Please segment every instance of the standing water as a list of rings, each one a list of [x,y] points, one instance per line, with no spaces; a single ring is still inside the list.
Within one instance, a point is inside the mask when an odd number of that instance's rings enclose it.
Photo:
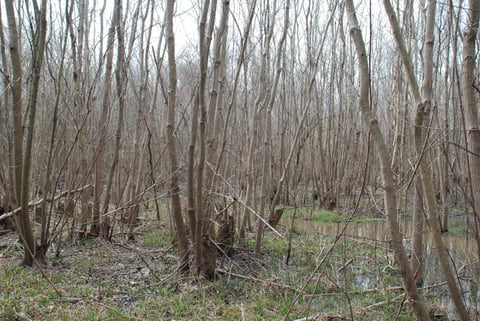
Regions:
[[[478,271],[479,261],[476,241],[471,234],[467,232],[467,225],[463,221],[459,232],[454,234],[446,233],[442,236],[445,248],[449,254],[454,272],[457,276],[467,306],[471,307],[479,302],[472,302],[471,293],[472,289],[477,292],[477,299],[480,295],[478,288],[474,286],[480,282]],[[436,301],[440,308],[447,310],[450,316],[454,316],[455,308],[447,290],[436,252],[433,236],[427,228],[424,233],[424,268],[425,272],[423,288],[436,296]],[[385,247],[389,245],[390,235],[387,222],[383,220],[371,220],[364,222],[357,222],[349,223],[342,237],[370,243]],[[295,227],[296,231],[317,232],[324,236],[334,237],[341,233],[344,223],[327,223],[301,219],[295,219]],[[356,285],[363,291],[379,285],[379,275],[364,276],[360,275],[355,280]],[[408,254],[410,254],[412,229],[411,222],[407,222],[403,228],[404,242]],[[286,226],[290,226],[290,222],[286,219],[281,222]]]

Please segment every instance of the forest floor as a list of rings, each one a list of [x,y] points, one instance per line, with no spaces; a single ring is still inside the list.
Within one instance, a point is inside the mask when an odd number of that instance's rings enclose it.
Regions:
[[[268,231],[263,242],[264,250],[260,256],[255,255],[253,240],[242,246],[236,245],[233,256],[219,258],[217,266],[218,276],[215,281],[202,280],[190,275],[179,277],[176,271],[177,263],[176,248],[171,245],[168,227],[153,220],[143,220],[135,241],[128,241],[119,235],[110,243],[97,239],[76,240],[73,244],[64,244],[56,258],[56,245],[50,249],[47,266],[27,268],[18,266],[22,252],[14,231],[0,236],[0,320],[382,320],[411,320],[415,319],[405,299],[399,274],[393,263],[393,256],[387,244],[359,239],[325,236],[317,232],[293,231],[291,235],[284,226],[279,229],[284,239]],[[441,284],[425,287],[422,291],[436,320],[449,320],[440,302],[445,295],[445,286]],[[287,263],[289,234],[291,237],[291,254]]]

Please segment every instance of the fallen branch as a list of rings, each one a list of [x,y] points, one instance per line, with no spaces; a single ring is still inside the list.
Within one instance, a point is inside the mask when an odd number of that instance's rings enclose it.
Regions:
[[[339,274],[340,273],[353,262],[353,258],[351,259],[344,264],[343,266],[338,269]]]
[[[70,190],[64,191],[61,193],[57,195],[53,199],[47,199],[46,201],[50,202],[56,201],[57,200],[68,195],[71,195],[76,193],[81,192],[88,188],[92,187],[94,186],[90,184],[75,190]],[[12,211],[0,215],[0,220],[3,220],[16,214],[20,212],[21,211],[21,207],[19,207]],[[27,207],[33,207],[42,204],[45,200],[45,198],[38,199],[40,200],[30,202]]]
[[[392,299],[387,300],[376,303],[361,309],[363,313],[371,311],[377,308],[381,307],[385,305],[390,304],[397,301],[405,296],[405,293],[402,294]]]
[[[299,290],[294,287],[276,282],[278,280],[274,279],[270,279],[264,280],[266,279],[261,279],[245,275],[239,274],[229,271],[222,269],[217,269],[217,273],[218,272],[222,274],[229,275],[239,278],[252,281],[269,285],[271,285],[286,289],[293,291],[297,291]]]

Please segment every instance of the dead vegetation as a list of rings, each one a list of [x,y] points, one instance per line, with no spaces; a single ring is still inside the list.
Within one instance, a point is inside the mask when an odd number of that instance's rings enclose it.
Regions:
[[[207,281],[192,274],[180,277],[178,271],[178,250],[171,243],[168,229],[155,221],[142,219],[135,242],[117,234],[112,243],[96,238],[80,240],[64,245],[57,258],[55,244],[45,266],[29,268],[18,267],[22,249],[14,232],[0,236],[0,302],[0,319],[13,320],[199,320],[308,320],[337,320],[393,319],[398,314],[397,320],[408,320],[413,316],[404,301],[400,278],[390,266],[388,250],[349,238],[339,243],[328,256],[323,250],[331,244],[332,239],[313,232],[294,233],[292,244],[294,249],[290,264],[286,265],[287,242],[270,233],[265,236],[265,249],[259,257],[254,251],[254,242],[249,240],[243,247],[236,244],[230,249],[230,256],[218,255],[216,281]],[[427,289],[423,292],[438,295],[444,285]],[[446,316],[435,303],[435,314]],[[286,229],[280,226],[280,232],[287,233]],[[431,296],[437,303],[438,297]]]

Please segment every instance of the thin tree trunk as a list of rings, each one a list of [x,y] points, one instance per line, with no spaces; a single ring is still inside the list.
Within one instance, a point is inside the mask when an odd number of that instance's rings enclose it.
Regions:
[[[204,189],[208,182],[205,176],[205,170],[208,153],[207,147],[207,141],[210,131],[206,129],[209,124],[209,116],[206,104],[205,94],[209,52],[216,12],[217,1],[213,0],[211,5],[209,0],[205,0],[199,29],[200,73],[200,82],[198,92],[198,111],[200,116],[198,138],[199,136],[199,154],[195,195],[196,199],[195,210],[196,219],[195,226],[195,259],[197,272],[209,279],[215,278],[215,266],[216,254],[210,239],[211,237],[209,232],[212,207],[208,208],[207,204],[211,201],[206,199]],[[210,10],[210,18],[208,28],[206,24],[209,8]]]
[[[197,271],[200,271],[200,266],[202,247],[202,233],[200,225],[203,225],[203,218],[204,214],[202,200],[203,196],[203,170],[202,165],[200,162],[195,174],[195,150],[197,146],[197,142],[204,131],[205,123],[204,125],[205,94],[208,60],[208,53],[210,45],[210,36],[206,37],[206,29],[210,0],[204,0],[199,26],[200,77],[198,86],[195,90],[194,106],[192,112],[192,118],[190,140],[188,152],[188,171],[187,175],[188,205],[188,215],[192,238],[194,245],[194,250],[195,264]],[[200,157],[202,157],[204,151],[200,150]]]
[[[418,175],[415,179],[414,188],[414,205],[412,235],[412,252],[411,256],[412,272],[414,273],[415,281],[417,286],[422,286],[424,279],[423,254],[423,242],[424,222],[423,191],[423,187],[421,179]]]
[[[187,199],[188,205],[187,211],[189,223],[190,232],[192,240],[196,241],[196,225],[195,202],[195,151],[197,139],[198,127],[199,103],[198,98],[199,100],[198,88],[196,93],[194,93],[195,99],[193,106],[192,114],[191,127],[191,134],[190,141],[188,149],[188,157],[187,180]]]
[[[419,293],[416,287],[415,282],[402,240],[397,219],[397,212],[396,205],[397,203],[391,166],[391,158],[387,148],[377,120],[374,116],[371,109],[369,101],[369,96],[370,78],[366,51],[365,46],[356,16],[353,0],[346,0],[346,7],[349,23],[351,27],[350,34],[354,43],[359,61],[360,83],[360,89],[359,106],[361,110],[364,123],[368,126],[377,151],[380,163],[385,193],[385,210],[388,220],[392,237],[392,244],[393,250],[401,271],[406,291],[411,300],[412,306],[419,320],[431,320],[422,298]]]
[[[241,47],[237,63],[233,85],[231,97],[229,102],[226,116],[222,134],[221,146],[220,150],[216,164],[217,172],[220,167],[223,160],[223,157],[227,140],[227,128],[233,107],[237,102],[237,97],[238,85],[242,68],[245,63],[245,54],[248,42],[254,15],[256,8],[257,0],[254,0],[249,9],[249,13],[247,22],[242,39]],[[226,41],[224,41],[225,45],[226,48]],[[226,54],[223,54],[224,59]]]
[[[475,76],[478,71],[478,67],[475,62],[476,52],[476,41],[479,28],[480,10],[480,1],[476,0],[469,0],[469,18],[468,24],[463,39],[462,70],[461,79],[461,89],[463,102],[466,113],[467,138],[469,153],[467,153],[467,159],[469,175],[470,189],[473,201],[473,206],[475,233],[475,239],[477,243],[477,248],[479,261],[474,268],[472,279],[472,283],[478,283],[478,278],[480,267],[480,155],[480,135],[478,111],[478,88],[475,88],[476,77]],[[473,319],[479,316],[475,313],[477,309],[475,305],[472,309]],[[471,295],[476,298],[476,293]],[[476,290],[479,287],[471,287]]]
[[[175,42],[173,28],[173,13],[175,0],[168,0],[165,15],[168,56],[169,87],[168,90],[168,121],[166,129],[167,133],[168,147],[170,162],[170,192],[172,204],[172,210],[177,232],[178,246],[180,254],[179,263],[180,271],[187,272],[189,267],[188,242],[182,212],[180,199],[179,176],[179,169],[176,152],[175,123],[176,104],[177,84],[177,78],[175,54]]]
[[[115,141],[113,158],[110,167],[105,193],[105,198],[102,212],[105,216],[102,221],[100,229],[100,233],[103,239],[110,240],[110,228],[111,223],[108,214],[111,196],[111,191],[114,179],[115,172],[119,161],[119,155],[121,147],[121,140],[124,122],[125,106],[125,100],[127,81],[125,54],[124,27],[122,21],[123,17],[122,0],[116,0],[115,5],[115,12],[116,30],[118,43],[117,56],[117,65],[115,73],[118,104],[118,120],[115,135]]]
[[[153,18],[153,9],[154,1],[147,1],[145,12],[141,19],[140,47],[141,49],[140,55],[141,59],[140,65],[141,73],[141,84],[139,94],[138,110],[134,142],[135,146],[134,151],[134,161],[130,167],[132,172],[129,187],[130,192],[127,194],[128,200],[134,200],[133,206],[129,209],[127,218],[128,220],[128,239],[135,239],[134,230],[138,225],[138,220],[140,209],[140,203],[144,197],[140,197],[144,188],[146,159],[146,147],[147,137],[144,132],[145,113],[147,112],[147,105],[146,98],[150,72],[148,66],[149,62],[150,44],[152,32]],[[147,19],[150,12],[150,27],[147,27]],[[145,32],[147,32],[146,39],[146,44],[144,44]]]
[[[87,160],[87,147],[85,143],[85,132],[84,128],[87,118],[82,119],[84,110],[86,106],[86,96],[84,90],[83,85],[86,80],[85,70],[88,70],[88,64],[84,64],[84,50],[88,37],[85,37],[87,27],[87,20],[88,0],[77,0],[79,20],[77,28],[70,24],[70,32],[72,52],[71,51],[73,70],[73,83],[74,89],[73,100],[75,108],[75,117],[79,122],[81,118],[83,123],[76,134],[75,141],[77,147],[75,151],[74,159],[79,163],[69,162],[70,170],[68,181],[68,189],[73,189],[78,183],[78,181],[85,181],[88,175]],[[88,207],[89,191],[83,191],[80,196],[81,207],[80,228],[80,236],[86,236],[90,217]],[[93,221],[92,224],[92,234],[98,234],[98,222]],[[77,214],[74,210],[72,226],[76,225]]]
[[[262,124],[265,126],[264,149],[264,156],[262,174],[261,197],[260,215],[265,216],[264,211],[266,201],[270,199],[269,187],[267,186],[270,179],[270,159],[271,157],[270,152],[272,136],[272,111],[276,98],[279,81],[284,69],[284,49],[289,25],[290,1],[287,0],[285,4],[284,19],[283,24],[282,35],[280,39],[276,54],[276,65],[275,76],[272,89],[268,92],[265,117],[265,123]],[[257,225],[256,238],[256,252],[258,255],[260,251],[264,228],[264,223],[259,220]],[[281,179],[276,187],[277,189],[274,197],[269,205],[269,217],[271,217],[275,207],[281,191],[283,187],[281,184],[285,181]],[[277,11],[275,7],[273,11]],[[295,148],[293,145],[292,150]]]
[[[103,93],[102,109],[98,125],[99,139],[95,156],[95,177],[93,207],[93,211],[92,215],[93,221],[91,232],[97,234],[101,231],[99,226],[101,209],[101,199],[104,188],[105,150],[108,124],[108,117],[110,102],[112,80],[113,60],[113,52],[115,33],[115,29],[117,21],[116,7],[113,13],[110,27],[108,33],[106,53],[105,75]]]
[[[5,1],[9,32],[9,44],[12,67],[12,104],[14,128],[14,163],[15,167],[14,171],[16,200],[20,203],[22,210],[16,219],[19,236],[25,248],[22,265],[32,266],[35,252],[35,242],[28,209],[29,188],[29,184],[31,164],[31,151],[35,118],[36,104],[36,99],[38,91],[38,85],[43,58],[45,41],[46,26],[46,22],[41,20],[43,15],[37,19],[37,37],[34,46],[38,45],[40,47],[34,49],[34,78],[29,99],[29,119],[27,127],[25,153],[23,150],[23,136],[22,111],[23,107],[22,90],[22,63],[21,59],[15,11],[12,0]],[[46,10],[46,7],[42,7],[42,12]]]
[[[428,215],[428,222],[430,224],[440,263],[450,294],[461,319],[466,321],[470,319],[455,279],[447,252],[443,244],[440,225],[438,219],[433,183],[424,152],[424,142],[427,136],[423,134],[424,120],[428,115],[431,107],[431,94],[433,62],[432,64],[433,46],[434,39],[433,35],[436,1],[430,0],[428,4],[425,37],[424,60],[424,82],[421,95],[417,81],[415,76],[412,62],[408,55],[404,45],[400,29],[393,9],[389,0],[384,0],[384,4],[392,29],[395,41],[406,70],[408,82],[410,86],[413,97],[413,101],[417,107],[415,117],[414,130],[414,144],[420,173],[422,181],[424,198]]]
[[[62,82],[59,80],[56,85],[56,89],[57,93],[55,99],[54,108],[52,116],[52,123],[47,161],[47,165],[45,173],[45,180],[43,189],[44,191],[44,197],[47,198],[49,194],[54,195],[55,191],[51,185],[51,179],[53,163],[53,156],[55,144],[55,138],[57,130],[58,115],[61,93],[61,86]],[[37,250],[36,257],[40,262],[45,262],[45,257],[50,244],[50,228],[51,208],[50,210],[50,214],[47,215],[47,202],[43,202],[41,206],[41,211],[42,215],[41,220],[41,227],[40,244]],[[67,1],[66,5],[67,11],[65,34],[63,41],[60,63],[57,79],[61,79],[64,71],[64,64],[66,52],[69,25],[71,21],[71,16],[73,9],[73,2],[69,5]]]
[[[0,44],[1,60],[3,68],[3,80],[1,89],[4,94],[2,98],[1,112],[0,117],[6,120],[2,122],[2,126],[5,131],[4,137],[6,137],[6,151],[5,164],[7,168],[4,171],[2,179],[2,184],[4,188],[5,196],[4,198],[0,200],[1,206],[6,212],[13,206],[17,205],[15,194],[15,188],[14,169],[14,161],[13,156],[14,142],[11,122],[11,118],[9,111],[11,108],[11,101],[10,88],[11,78],[6,49],[8,45],[6,42],[3,25],[0,25]],[[15,227],[15,222],[13,218],[8,218],[3,222],[5,227],[12,229]],[[3,16],[0,2],[0,16]]]

